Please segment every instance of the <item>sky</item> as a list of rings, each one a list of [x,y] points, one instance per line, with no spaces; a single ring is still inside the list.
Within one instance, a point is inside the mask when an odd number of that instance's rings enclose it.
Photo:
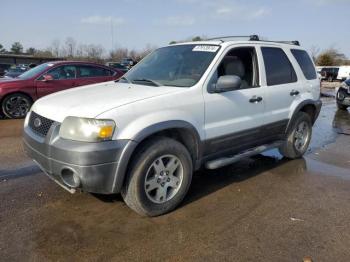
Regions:
[[[67,37],[72,37],[80,44],[98,44],[103,46],[107,53],[113,48],[123,47],[141,50],[147,45],[162,47],[173,40],[185,40],[197,35],[209,37],[228,35],[246,35],[257,34],[269,40],[299,40],[304,47],[309,50],[313,47],[324,49],[331,47],[335,48],[350,58],[350,35],[349,31],[350,21],[349,16],[350,0],[296,0],[292,1],[282,0],[253,0],[249,1],[231,0],[104,0],[62,0],[58,1],[36,0],[19,0],[13,1],[1,0],[0,28],[0,43],[9,49],[13,42],[18,41],[22,43],[25,49],[29,47],[40,48],[48,48],[56,39],[63,43]]]

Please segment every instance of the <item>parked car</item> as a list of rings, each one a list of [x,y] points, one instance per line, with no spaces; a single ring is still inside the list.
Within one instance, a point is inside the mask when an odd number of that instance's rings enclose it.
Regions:
[[[64,61],[62,62],[53,62],[45,63],[35,67],[15,78],[4,79],[0,80],[0,101],[2,113],[9,118],[22,118],[26,115],[34,101],[42,97],[55,92],[60,91],[74,87],[91,84],[119,79],[118,78],[124,74],[121,71],[97,64],[84,62],[70,62]],[[81,99],[78,101],[84,103]]]
[[[7,64],[1,63],[0,66],[0,78],[3,77],[4,77],[4,76],[9,69],[10,69],[12,65],[11,64]]]
[[[133,66],[137,64],[137,62],[131,58],[123,58],[121,62],[121,66],[122,65],[128,68],[129,69],[133,67]]]
[[[336,95],[336,99],[337,107],[342,110],[346,110],[350,105],[350,79],[347,79],[347,80],[343,82],[341,86],[339,88]]]
[[[190,186],[193,172],[203,166],[209,169],[216,169],[232,163],[244,157],[251,156],[273,148],[278,148],[283,156],[291,159],[300,158],[307,150],[312,134],[312,126],[320,113],[320,82],[317,78],[315,67],[308,53],[295,42],[289,43],[260,41],[256,35],[245,41],[240,38],[223,38],[199,42],[181,43],[157,49],[129,71],[117,82],[111,82],[53,94],[37,101],[25,120],[24,137],[26,151],[53,180],[72,193],[79,189],[89,192],[106,194],[121,193],[126,204],[141,215],[156,216],[172,211],[184,198]]]
[[[339,72],[338,70],[337,80],[344,81],[348,78],[349,78],[350,74],[350,66],[339,66]]]
[[[326,80],[331,82],[337,79],[339,70],[339,67],[323,67],[321,71],[322,80]]]
[[[25,72],[29,69],[28,67],[18,66],[12,68],[11,69],[10,67],[4,75],[5,78],[15,78],[19,76]]]
[[[125,66],[120,63],[116,62],[107,62],[106,65],[107,66],[118,69],[119,70],[125,73],[129,70],[128,67]]]

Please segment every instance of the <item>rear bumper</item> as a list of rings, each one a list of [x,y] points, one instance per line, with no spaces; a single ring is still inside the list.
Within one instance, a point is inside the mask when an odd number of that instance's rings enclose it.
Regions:
[[[66,140],[59,137],[58,134],[60,125],[54,122],[45,138],[33,132],[30,127],[24,126],[24,146],[27,153],[41,168],[50,177],[66,189],[73,193],[78,188],[88,192],[107,194],[116,193],[120,192],[121,187],[123,183],[127,165],[131,153],[136,145],[136,143],[130,140],[108,141],[97,143],[91,143]]]

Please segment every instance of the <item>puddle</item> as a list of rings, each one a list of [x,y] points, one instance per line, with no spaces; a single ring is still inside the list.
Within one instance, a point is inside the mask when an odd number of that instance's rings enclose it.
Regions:
[[[308,172],[315,173],[328,176],[340,177],[347,180],[350,180],[350,170],[348,169],[329,164],[305,157],[306,164]]]
[[[349,135],[350,135],[350,113],[349,111],[341,110],[337,110],[334,117],[333,123],[333,127],[338,134]]]

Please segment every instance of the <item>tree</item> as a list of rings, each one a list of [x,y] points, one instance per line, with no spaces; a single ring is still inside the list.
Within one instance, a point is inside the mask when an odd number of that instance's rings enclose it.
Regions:
[[[202,41],[202,38],[199,36],[195,36],[197,37],[193,37],[192,40],[193,41]]]
[[[345,55],[334,48],[329,48],[321,53],[317,58],[317,62],[316,60],[317,65],[322,66],[328,66],[341,65],[346,61],[346,57]]]
[[[173,41],[169,42],[169,45],[172,45],[178,43],[176,41]]]
[[[70,57],[74,57],[76,50],[77,43],[76,43],[75,39],[71,37],[67,37],[66,41],[65,42],[65,46],[66,56]]]
[[[4,45],[0,44],[0,53],[5,53],[6,51],[6,49],[2,46]]]
[[[320,52],[320,48],[316,46],[312,45],[314,46],[311,46],[310,51],[311,56],[314,62],[318,61],[317,60],[317,56],[318,57]]]
[[[60,40],[56,39],[52,41],[50,49],[51,53],[56,57],[59,57],[60,55]]]
[[[31,47],[27,49],[26,52],[27,54],[34,55],[37,51],[35,48]]]
[[[23,47],[21,43],[19,42],[14,42],[11,47],[11,52],[15,54],[19,54],[23,53]]]

